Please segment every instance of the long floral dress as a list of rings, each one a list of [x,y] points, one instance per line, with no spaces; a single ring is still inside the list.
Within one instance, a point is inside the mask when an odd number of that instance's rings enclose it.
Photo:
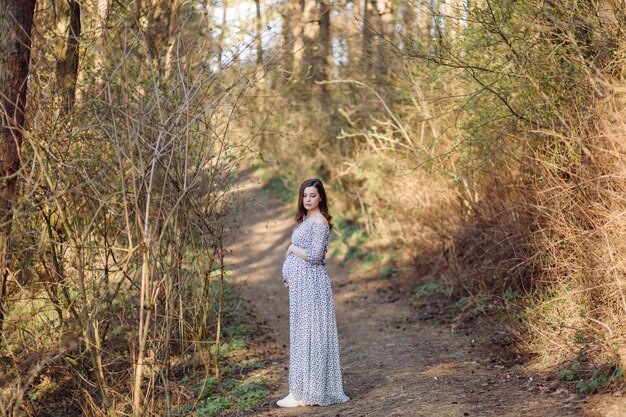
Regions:
[[[325,256],[327,250],[330,231],[329,225],[310,218],[300,223],[293,231],[291,240],[293,244],[303,248],[307,256],[306,260],[291,252],[286,258],[282,268],[283,280],[289,281],[290,349],[289,390],[295,400],[302,401],[309,405],[327,405],[346,402],[350,399],[343,392],[335,311],[332,286],[326,269]]]

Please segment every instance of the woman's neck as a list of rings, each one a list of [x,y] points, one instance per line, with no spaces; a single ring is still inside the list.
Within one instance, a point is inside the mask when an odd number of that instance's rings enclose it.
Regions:
[[[316,210],[308,210],[306,216],[307,219],[312,217],[315,216],[321,215],[321,210],[320,212],[319,208],[314,209]]]

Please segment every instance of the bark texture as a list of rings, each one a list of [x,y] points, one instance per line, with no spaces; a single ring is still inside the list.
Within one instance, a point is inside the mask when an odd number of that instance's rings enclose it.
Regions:
[[[8,281],[10,258],[10,251],[9,247],[14,205],[17,197],[17,173],[21,164],[19,154],[22,141],[25,118],[25,109],[27,86],[27,76],[29,71],[31,36],[35,0],[0,0],[0,176],[0,277],[1,281],[0,294],[0,340],[2,340],[3,325],[7,307]]]

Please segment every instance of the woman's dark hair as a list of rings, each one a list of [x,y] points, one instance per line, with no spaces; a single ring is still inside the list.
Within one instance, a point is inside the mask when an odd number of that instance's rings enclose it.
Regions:
[[[334,228],[331,222],[332,216],[329,214],[327,197],[325,191],[322,181],[317,178],[312,178],[306,180],[301,184],[298,197],[298,210],[295,219],[299,225],[303,221],[307,211],[304,206],[303,199],[304,190],[308,187],[312,186],[316,188],[320,196],[319,209],[328,222],[330,230]]]

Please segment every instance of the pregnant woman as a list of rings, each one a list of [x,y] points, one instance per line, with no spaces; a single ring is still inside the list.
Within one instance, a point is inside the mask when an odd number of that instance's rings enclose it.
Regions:
[[[298,212],[295,219],[298,223],[292,234],[291,241],[282,270],[283,281],[289,291],[290,344],[289,395],[276,402],[279,407],[292,407],[310,405],[327,405],[346,402],[350,399],[343,392],[335,311],[332,286],[325,265],[325,258],[330,232],[333,226],[328,221],[333,217],[329,215],[326,195],[322,182],[316,178],[305,180],[300,187],[298,202]]]

